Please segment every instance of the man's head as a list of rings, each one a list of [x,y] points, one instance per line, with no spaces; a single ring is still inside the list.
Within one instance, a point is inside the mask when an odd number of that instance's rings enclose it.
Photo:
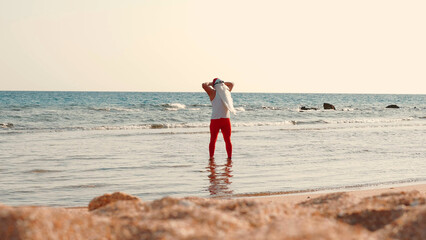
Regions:
[[[212,80],[214,81],[212,82],[214,87],[216,85],[218,84],[223,83],[225,82],[221,80],[222,79],[216,78]]]
[[[219,81],[219,78],[214,78],[212,84],[213,82],[213,86],[218,79]]]

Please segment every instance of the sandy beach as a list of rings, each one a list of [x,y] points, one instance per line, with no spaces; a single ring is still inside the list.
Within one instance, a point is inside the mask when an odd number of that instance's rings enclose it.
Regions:
[[[106,194],[95,198],[86,207],[58,208],[35,206],[25,206],[13,207],[0,205],[0,239],[243,239],[411,239],[426,239],[426,184],[413,185],[329,193],[313,193],[247,198],[221,199],[210,199],[193,197],[179,198],[168,197],[157,200],[144,202],[142,199],[123,193]]]
[[[366,189],[361,189],[346,191],[344,192],[354,197],[361,198],[369,197],[386,193],[395,193],[402,192],[418,191],[421,193],[426,193],[426,184],[414,184],[416,185],[395,186],[391,186],[382,188]],[[294,194],[259,197],[256,197],[257,200],[268,202],[281,202],[289,204],[294,204],[314,198],[316,198],[331,192],[314,192],[312,193]]]

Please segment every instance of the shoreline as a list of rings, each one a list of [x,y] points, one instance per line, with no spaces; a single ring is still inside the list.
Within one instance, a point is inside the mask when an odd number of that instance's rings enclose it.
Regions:
[[[415,183],[408,185],[391,185],[384,187],[377,188],[345,189],[341,189],[341,191],[336,191],[330,190],[301,193],[287,194],[263,196],[247,197],[240,197],[235,199],[254,199],[266,202],[279,202],[292,204],[296,204],[304,201],[322,196],[327,194],[336,193],[346,193],[355,197],[362,198],[380,195],[384,193],[393,192],[393,193],[414,191],[416,190],[422,193],[426,194],[426,183]]]
[[[337,193],[346,193],[352,196],[359,198],[372,197],[370,196],[380,195],[384,193],[396,193],[403,192],[418,191],[423,194],[426,194],[426,183],[415,183],[408,185],[391,185],[384,187],[377,188],[347,189],[339,189],[343,191],[335,191],[331,190],[296,193],[282,194],[247,196],[227,197],[205,198],[203,199],[210,200],[254,200],[262,202],[270,203],[272,202],[276,203],[297,204],[304,201],[323,196],[328,194]],[[83,211],[87,210],[87,207],[81,206],[76,206],[74,207],[57,207],[60,208],[64,208],[71,211]],[[45,207],[36,205],[30,207]],[[152,202],[156,200],[146,201],[147,202]]]
[[[262,194],[264,193],[242,194],[229,197],[228,196],[220,197],[200,197],[207,200],[236,200],[240,199],[249,200],[258,200],[264,202],[279,202],[291,204],[296,204],[303,201],[333,193],[347,193],[356,197],[369,197],[375,195],[379,195],[386,192],[399,192],[403,191],[406,192],[416,190],[422,193],[426,193],[426,183],[415,183],[407,185],[388,185],[384,187],[374,188],[363,187],[361,188],[355,188],[327,190],[311,191],[301,191],[286,193],[270,193]],[[88,208],[84,206],[52,206],[54,208],[63,208],[69,210],[83,210]],[[13,207],[51,207],[51,206],[39,205],[7,205]],[[141,200],[145,202],[152,202],[161,198],[148,201]],[[183,197],[173,197],[176,198],[185,198]],[[190,198],[194,196],[186,196]]]

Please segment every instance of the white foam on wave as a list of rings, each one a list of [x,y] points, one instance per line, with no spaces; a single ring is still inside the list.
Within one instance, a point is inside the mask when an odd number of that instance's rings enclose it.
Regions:
[[[282,108],[274,106],[262,106],[262,109],[265,110],[281,110]]]
[[[205,122],[198,122],[193,123],[176,123],[158,124],[151,124],[150,127],[152,129],[171,128],[197,128],[208,127],[209,125],[209,123]]]
[[[297,125],[306,125],[329,124],[364,124],[387,123],[393,123],[409,121],[413,120],[414,118],[389,119],[369,119],[336,119],[335,120],[329,119],[325,120],[321,119],[307,120],[290,120],[274,122],[241,122],[233,123],[233,126],[240,127],[244,127],[265,126],[274,126]]]
[[[140,109],[136,109],[124,108],[113,108],[114,111],[118,111],[129,112],[136,112],[140,111]]]
[[[142,124],[138,125],[120,126],[101,126],[89,128],[85,128],[82,130],[135,130],[142,129],[140,130],[147,129],[159,129],[180,128],[195,128],[208,127],[210,123],[154,123],[152,124]],[[77,130],[81,130],[81,127],[80,129]]]
[[[135,125],[131,126],[100,126],[88,128],[83,128],[83,130],[125,130],[142,129],[148,129],[151,127],[148,125]],[[81,130],[79,129],[75,128],[77,129],[75,130]]]
[[[301,125],[305,126],[324,125],[339,125],[343,126],[346,125],[350,126],[355,124],[361,126],[377,126],[381,124],[389,125],[390,124],[398,124],[404,122],[415,122],[416,118],[411,117],[409,118],[397,118],[393,119],[383,118],[368,119],[370,118],[348,119],[305,119],[295,120],[273,121],[257,121],[239,122],[235,120],[232,120],[232,127],[253,127],[284,126]],[[169,129],[201,128],[208,128],[210,124],[210,121],[205,121],[203,122],[192,122],[152,123],[145,123],[130,125],[106,125],[85,127],[83,126],[61,127],[49,127],[15,128],[15,126],[11,124],[0,123],[0,129],[10,129],[12,128],[19,132],[24,131],[54,131],[58,132],[67,131],[96,131],[119,130]]]
[[[394,119],[384,118],[377,118],[369,119],[371,118],[353,119],[349,119],[333,120],[329,121],[329,123],[344,124],[350,123],[348,124],[355,123],[392,123],[406,121],[410,121],[414,119],[414,118],[409,117],[407,118],[398,118]]]
[[[174,103],[170,104],[171,107],[181,109],[185,109],[186,107],[186,105],[178,103]]]
[[[232,125],[236,127],[247,127],[264,126],[276,126],[291,125],[295,125],[294,121],[289,120],[291,121],[273,122],[241,122],[233,123]]]
[[[186,107],[186,105],[185,104],[177,103],[172,103],[168,104],[163,104],[165,105],[162,105],[166,107],[166,110],[171,111],[175,111],[183,109],[187,108]]]
[[[186,128],[208,128],[211,122],[195,122],[193,123],[160,123],[148,124],[125,126],[104,126],[96,127],[89,129],[85,130],[126,130],[149,129],[163,129]],[[237,127],[245,127],[268,126],[285,126],[292,125],[309,124],[313,124],[326,123],[322,120],[310,121],[303,121],[287,120],[289,121],[275,122],[232,122],[232,126]]]
[[[105,107],[103,108],[89,107],[90,110],[98,111],[103,112],[101,111],[110,112],[131,112],[140,111],[137,109],[124,108],[116,107]]]

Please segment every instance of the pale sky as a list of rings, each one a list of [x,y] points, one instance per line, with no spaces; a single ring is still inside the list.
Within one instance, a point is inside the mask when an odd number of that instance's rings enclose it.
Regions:
[[[237,92],[322,93],[401,93],[426,94],[426,1],[378,0],[291,0],[113,0],[0,0],[0,90],[118,91],[202,91],[200,84],[218,77],[226,81],[233,81]]]

